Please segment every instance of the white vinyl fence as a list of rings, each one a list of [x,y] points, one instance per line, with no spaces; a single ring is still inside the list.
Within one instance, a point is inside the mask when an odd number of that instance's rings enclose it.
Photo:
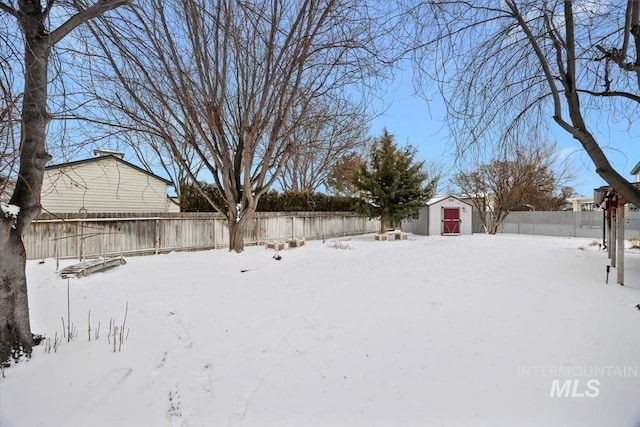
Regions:
[[[599,239],[603,237],[604,214],[602,210],[587,212],[510,212],[499,228],[499,232],[506,233],[573,237],[581,237]],[[625,213],[625,237],[640,237],[640,212],[633,211]]]
[[[55,218],[35,220],[24,238],[28,259],[61,258],[77,258],[118,255],[155,254],[175,251],[212,249],[229,247],[227,220],[223,215],[211,213],[181,213],[177,214],[102,214],[89,218],[83,218],[75,214]],[[258,245],[273,240],[283,240],[291,238],[321,239],[377,232],[380,220],[369,220],[354,213],[318,212],[301,212],[297,213],[256,213],[245,227],[244,238],[245,245]]]

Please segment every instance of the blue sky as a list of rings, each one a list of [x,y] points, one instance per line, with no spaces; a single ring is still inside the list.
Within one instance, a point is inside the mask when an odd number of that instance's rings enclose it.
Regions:
[[[399,145],[410,144],[418,148],[418,155],[421,160],[441,162],[449,171],[454,160],[450,144],[448,131],[444,122],[445,114],[443,102],[434,95],[432,100],[428,102],[414,95],[414,90],[410,71],[398,75],[395,82],[390,87],[385,100],[388,106],[385,113],[373,120],[370,131],[372,136],[379,136],[385,127],[394,135]],[[629,132],[622,126],[610,123],[603,119],[590,121],[591,129],[612,164],[626,179],[636,180],[629,172],[640,160],[640,129],[634,134]],[[564,158],[568,156],[578,175],[571,185],[580,195],[593,196],[593,189],[607,184],[595,173],[595,168],[579,143],[573,139],[557,125],[552,124],[550,140],[556,141],[558,149],[557,156]],[[439,192],[446,191],[447,182],[440,182]]]

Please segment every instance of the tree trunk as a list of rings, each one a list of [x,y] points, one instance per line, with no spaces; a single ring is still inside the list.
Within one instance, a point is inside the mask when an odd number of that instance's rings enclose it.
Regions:
[[[20,209],[15,218],[7,214],[0,216],[0,317],[0,364],[5,363],[12,356],[16,358],[23,354],[30,357],[33,341],[30,327],[26,275],[26,252],[22,238],[41,210],[40,200],[45,166],[51,157],[46,150],[46,127],[50,117],[47,111],[48,87],[48,62],[52,46],[79,25],[107,11],[126,3],[128,0],[102,0],[74,14],[52,32],[44,24],[49,22],[49,12],[55,1],[47,1],[44,9],[41,0],[22,0],[17,2],[18,10],[2,2],[3,12],[16,18],[24,38],[24,82],[21,117],[20,163],[16,185],[9,204],[16,206]]]
[[[12,357],[16,361],[23,355],[28,357],[32,350],[32,337],[30,327],[26,276],[25,271],[26,255],[23,243],[20,235],[13,228],[8,237],[0,247],[1,254],[0,261],[0,363],[5,363]],[[7,223],[7,218],[2,221]]]
[[[30,328],[25,267],[26,263],[26,254],[21,235],[26,233],[32,221],[41,212],[40,199],[45,164],[50,158],[45,148],[45,137],[46,125],[50,118],[46,110],[47,90],[47,69],[50,49],[43,27],[30,22],[29,27],[34,30],[25,33],[25,60],[24,93],[22,113],[19,175],[10,203],[21,208],[14,223],[10,218],[4,218],[0,238],[2,255],[0,263],[0,362],[6,362],[11,354],[16,357],[22,354],[30,356],[32,348],[32,336]]]
[[[385,232],[385,219],[384,215],[381,215],[380,220],[380,234],[384,234]]]
[[[229,251],[234,251],[238,253],[242,252],[244,249],[243,233],[245,221],[236,222],[236,221],[228,218],[229,238]]]
[[[255,213],[258,200],[256,199],[250,203],[250,206],[240,211],[232,209],[227,213],[227,217],[229,233],[229,251],[234,251],[238,253],[242,252],[244,249],[244,243],[243,236],[244,228],[248,220],[253,217],[254,213]],[[235,218],[239,216],[239,219]]]

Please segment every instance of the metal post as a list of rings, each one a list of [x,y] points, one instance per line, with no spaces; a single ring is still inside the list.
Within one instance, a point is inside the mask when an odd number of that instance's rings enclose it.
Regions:
[[[617,219],[618,221],[617,214],[617,208],[612,208],[611,215],[611,224],[612,224],[610,236],[610,247],[609,245],[610,253],[610,258],[612,267],[616,268],[617,254]]]
[[[624,208],[624,199],[620,198],[619,197],[618,202],[617,229],[617,266],[616,264],[617,272],[617,283],[623,286],[624,282],[624,252],[625,230],[625,223],[624,219],[625,215]]]
[[[602,244],[605,249],[606,247],[606,210],[603,210],[603,215],[602,234]]]
[[[607,200],[607,238],[608,258],[610,259],[612,258],[614,241],[613,234],[613,209],[611,204],[611,200]]]

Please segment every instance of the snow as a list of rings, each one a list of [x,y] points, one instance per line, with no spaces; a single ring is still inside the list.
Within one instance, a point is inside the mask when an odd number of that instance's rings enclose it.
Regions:
[[[223,250],[128,258],[126,265],[69,282],[71,319],[79,334],[71,343],[63,342],[56,352],[46,353],[44,344],[35,348],[33,358],[7,369],[0,383],[0,423],[1,427],[44,426],[534,426],[638,426],[640,421],[640,311],[634,307],[640,302],[640,253],[629,251],[626,262],[626,287],[615,285],[615,268],[605,286],[607,256],[591,240],[510,235],[441,237],[410,236],[411,240],[378,242],[370,235],[337,242],[310,241],[304,247],[282,251],[282,260],[273,260],[273,251],[251,246],[241,255]],[[27,264],[33,330],[51,337],[62,332],[62,320],[67,317],[67,280],[56,277],[54,260],[48,259],[42,264],[32,260]],[[126,304],[129,335],[118,352],[106,341],[110,318],[122,325]],[[87,341],[88,310],[93,331],[101,321],[100,338]],[[559,396],[550,394],[567,380],[575,388]]]
[[[20,209],[18,206],[10,204],[4,203],[0,203],[0,209],[5,217],[8,218],[17,218],[19,213]]]

